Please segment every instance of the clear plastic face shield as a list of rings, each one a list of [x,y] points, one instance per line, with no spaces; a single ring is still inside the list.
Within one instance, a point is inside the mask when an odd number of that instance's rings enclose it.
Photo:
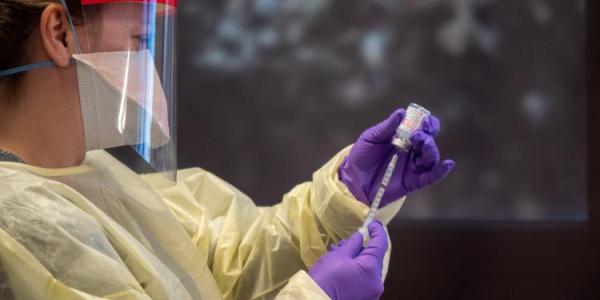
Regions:
[[[69,22],[77,50],[70,62],[76,65],[79,95],[85,138],[86,150],[105,149],[125,146],[130,148],[134,154],[132,165],[147,172],[161,173],[173,183],[176,179],[177,162],[176,158],[175,53],[175,32],[177,0],[80,0],[77,7],[68,7],[66,0],[59,0],[67,10]],[[44,68],[58,67],[51,61],[44,61],[0,71],[0,78]]]
[[[176,0],[81,0],[81,11],[83,15],[83,25],[71,18],[78,46],[78,53],[72,56],[76,65],[81,106],[87,150],[112,148],[121,146],[130,147],[138,157],[134,157],[136,165],[143,164],[146,171],[161,173],[169,180],[175,181],[177,166],[176,154],[175,59],[175,30]]]

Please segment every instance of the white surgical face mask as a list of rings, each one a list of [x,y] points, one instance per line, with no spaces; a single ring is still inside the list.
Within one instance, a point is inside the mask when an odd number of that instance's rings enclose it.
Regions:
[[[148,50],[136,52],[126,51],[83,54],[73,55],[76,61],[86,146],[87,150],[102,149],[128,145],[146,144],[153,148],[157,148],[166,144],[170,141],[170,133],[167,101],[151,55]]]

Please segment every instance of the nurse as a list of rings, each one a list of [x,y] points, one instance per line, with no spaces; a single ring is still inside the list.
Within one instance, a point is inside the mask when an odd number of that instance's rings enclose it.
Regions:
[[[247,196],[211,173],[199,168],[176,170],[175,49],[176,0],[3,0],[0,4],[0,208],[0,299],[376,299],[381,295],[389,253],[388,240],[384,227],[399,209],[405,195],[441,181],[453,168],[454,161],[441,161],[434,139],[439,131],[439,120],[430,116],[421,129],[412,136],[412,151],[401,155],[377,219],[369,225],[370,241],[365,247],[357,230],[365,216],[393,147],[390,142],[405,112],[401,109],[391,114],[386,120],[364,132],[353,146],[343,150],[313,174],[312,181],[299,184],[272,207],[257,207]],[[118,160],[103,149],[118,147],[127,148],[127,159]]]

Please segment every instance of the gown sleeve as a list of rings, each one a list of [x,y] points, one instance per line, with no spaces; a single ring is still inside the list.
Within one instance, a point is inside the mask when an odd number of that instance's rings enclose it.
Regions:
[[[179,170],[177,184],[168,188],[155,188],[171,209],[207,262],[225,299],[291,299],[290,295],[301,295],[302,291],[314,299],[313,295],[324,294],[305,272],[327,251],[329,245],[348,237],[360,227],[368,212],[368,207],[356,199],[338,179],[337,171],[350,149],[346,148],[313,174],[312,181],[300,184],[284,195],[281,203],[268,207],[259,207],[248,197],[231,185],[214,175],[199,168]],[[399,210],[404,198],[380,210],[376,217],[386,225]],[[386,274],[389,257],[388,249],[384,270]],[[147,176],[145,180],[154,186],[152,177]]]

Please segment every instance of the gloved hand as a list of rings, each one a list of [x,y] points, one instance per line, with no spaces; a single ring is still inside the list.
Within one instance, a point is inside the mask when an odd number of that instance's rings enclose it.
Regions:
[[[374,199],[384,174],[386,168],[393,155],[395,148],[391,143],[397,128],[405,116],[405,109],[398,109],[383,122],[363,132],[352,148],[348,156],[339,170],[339,177],[357,199],[369,206]],[[450,160],[440,161],[439,151],[434,140],[440,129],[440,122],[435,116],[425,119],[421,130],[417,130],[411,137],[412,148],[410,152],[399,151],[398,161],[380,205],[382,207],[416,190],[435,184],[440,181],[452,170],[455,165],[454,161]]]
[[[308,274],[327,294],[332,300],[366,300],[379,299],[384,289],[382,278],[383,259],[388,247],[387,235],[380,221],[374,221],[368,225],[370,239],[367,246],[363,249],[363,236],[359,233],[354,233],[349,239],[341,241],[339,246],[333,246],[331,250],[317,261]]]

